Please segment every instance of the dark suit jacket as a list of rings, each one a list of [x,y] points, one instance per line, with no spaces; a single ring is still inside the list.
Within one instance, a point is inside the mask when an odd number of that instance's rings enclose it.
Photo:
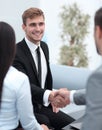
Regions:
[[[37,105],[38,104],[43,104],[43,95],[45,91],[45,89],[53,90],[52,89],[52,77],[49,64],[49,52],[47,44],[45,42],[41,41],[41,47],[45,55],[45,56],[47,63],[47,71],[48,71],[45,84],[45,88],[43,90],[41,87],[40,83],[38,79],[36,67],[31,53],[24,39],[21,42],[17,43],[16,47],[17,46],[16,54],[13,65],[15,67],[19,70],[25,73],[29,78],[31,86],[32,101],[35,108]],[[26,85],[25,88],[26,90]]]

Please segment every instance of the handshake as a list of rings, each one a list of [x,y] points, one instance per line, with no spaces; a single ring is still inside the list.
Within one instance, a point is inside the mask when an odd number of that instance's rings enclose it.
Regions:
[[[70,104],[70,91],[67,90],[69,89],[64,88],[60,88],[62,89],[56,90],[51,92],[49,96],[49,100],[52,106],[53,112],[56,112],[56,114],[59,110],[59,108],[62,108],[69,104]]]

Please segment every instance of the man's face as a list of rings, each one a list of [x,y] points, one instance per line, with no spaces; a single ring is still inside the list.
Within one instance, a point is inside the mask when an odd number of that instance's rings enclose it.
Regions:
[[[94,36],[96,47],[97,53],[100,55],[102,55],[102,31],[100,27],[98,26],[96,26],[94,32]]]
[[[39,16],[37,17],[32,19],[28,18],[26,21],[26,25],[23,24],[22,27],[25,32],[26,36],[28,39],[29,40],[34,43],[37,44],[40,40],[41,42],[42,36],[43,38],[45,28],[45,24],[43,16]]]

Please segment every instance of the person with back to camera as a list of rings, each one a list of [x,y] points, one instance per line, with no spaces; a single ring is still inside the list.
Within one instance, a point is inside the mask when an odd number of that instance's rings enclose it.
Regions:
[[[82,126],[81,130],[102,130],[102,65],[100,65],[89,77],[89,78],[87,82],[86,89],[84,89],[80,91],[79,90],[75,91],[72,95],[73,95],[73,101],[78,105],[82,104],[83,105],[87,104],[86,105],[85,115],[84,117]],[[102,56],[102,7],[96,11],[94,18],[94,36],[96,48],[98,54]],[[68,89],[62,90],[60,88],[60,90],[56,92],[56,95],[60,95],[65,98],[69,98],[70,99],[71,91],[67,90]],[[60,107],[60,105],[63,106],[63,102],[58,103],[60,104],[56,104],[56,107]],[[69,103],[65,105],[67,105],[71,102],[69,101],[70,102]]]
[[[83,124],[81,130],[102,130],[102,65],[100,65],[100,67],[96,69],[96,71],[90,76],[87,84],[86,93],[86,108],[85,117],[83,121]],[[95,14],[94,21],[94,36],[96,48],[98,54],[102,56],[102,7],[98,9]]]
[[[52,109],[54,108],[54,110],[56,109],[53,105],[53,103],[55,99],[53,95],[54,95],[54,91],[52,91],[53,84],[51,70],[50,71],[49,58],[49,50],[47,44],[41,40],[44,34],[45,26],[45,19],[44,14],[42,10],[37,8],[30,8],[26,10],[25,10],[22,16],[22,18],[23,22],[22,27],[25,33],[25,38],[17,44],[17,50],[16,55],[13,64],[14,68],[15,67],[19,70],[23,72],[29,77],[31,89],[32,98],[32,102],[34,106],[35,110],[34,108],[35,115],[39,123],[43,123],[45,124],[58,130],[74,121],[74,119],[68,115],[61,111],[57,112],[59,113],[54,113]],[[41,72],[40,78],[39,80],[38,69],[39,71],[38,63],[37,50],[35,50],[39,47],[41,55],[41,68],[40,72]],[[61,96],[58,96],[59,100],[63,100]],[[26,85],[25,88],[26,90]]]
[[[30,87],[29,81],[27,76],[13,67],[11,65],[13,61],[15,53],[15,34],[13,29],[8,23],[4,22],[0,22],[0,130],[16,130],[16,129],[18,126],[19,119],[22,125],[24,130],[49,130],[47,126],[43,124],[41,126],[37,121],[35,117],[34,117],[32,104],[31,100],[31,96]],[[26,86],[26,90],[25,88]]]

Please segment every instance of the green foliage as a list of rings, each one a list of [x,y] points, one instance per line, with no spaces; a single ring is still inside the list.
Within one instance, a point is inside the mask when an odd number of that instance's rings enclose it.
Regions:
[[[60,57],[59,62],[62,64],[71,65],[71,66],[86,67],[88,64],[88,60],[86,52],[86,47],[83,43],[86,36],[89,32],[88,33],[89,21],[90,16],[86,14],[82,13],[82,11],[78,8],[76,3],[72,4],[74,5],[68,6],[66,5],[62,7],[62,10],[59,15],[60,17],[60,25],[62,30],[61,35],[62,42],[66,44],[67,45],[62,46],[60,53]],[[75,60],[76,58],[77,62],[76,64]],[[69,63],[70,61],[70,64]]]

